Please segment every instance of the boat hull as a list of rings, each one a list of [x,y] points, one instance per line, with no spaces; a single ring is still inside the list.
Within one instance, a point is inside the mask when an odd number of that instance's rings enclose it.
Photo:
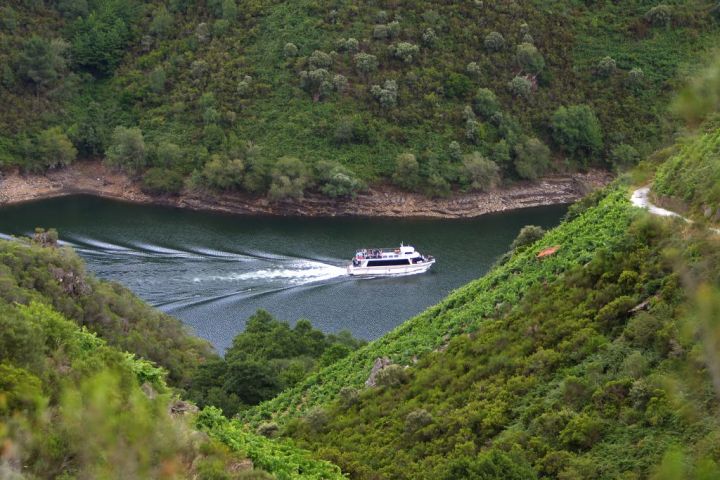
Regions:
[[[390,266],[364,267],[356,267],[351,264],[347,267],[348,274],[352,276],[397,276],[418,274],[423,273],[429,270],[431,266],[435,263],[434,259],[425,262],[414,264]]]

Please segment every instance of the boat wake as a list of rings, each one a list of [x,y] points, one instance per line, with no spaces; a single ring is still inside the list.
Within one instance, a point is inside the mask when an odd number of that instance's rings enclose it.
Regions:
[[[347,275],[346,269],[340,267],[313,261],[306,261],[302,262],[296,262],[288,265],[243,272],[233,272],[222,275],[210,275],[204,278],[200,277],[195,277],[192,281],[199,283],[206,281],[219,281],[240,282],[252,280],[271,280],[286,279],[290,284],[299,285],[319,281],[328,280]]]

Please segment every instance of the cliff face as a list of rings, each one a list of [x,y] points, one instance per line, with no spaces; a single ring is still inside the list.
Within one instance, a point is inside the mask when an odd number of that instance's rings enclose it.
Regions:
[[[364,216],[468,218],[490,213],[537,206],[572,203],[592,191],[608,183],[612,177],[609,173],[597,170],[586,173],[548,176],[535,182],[520,182],[484,193],[456,194],[446,198],[430,198],[421,194],[405,192],[389,186],[374,187],[352,199],[331,199],[321,195],[309,194],[299,201],[272,202],[265,198],[239,193],[214,194],[209,192],[186,189],[174,196],[153,196],[143,192],[138,183],[125,174],[108,168],[99,162],[81,162],[64,169],[51,171],[44,175],[22,175],[16,172],[0,177],[0,205],[7,205],[21,202],[81,193],[140,203],[157,204],[200,210],[217,211],[231,213],[288,216]]]

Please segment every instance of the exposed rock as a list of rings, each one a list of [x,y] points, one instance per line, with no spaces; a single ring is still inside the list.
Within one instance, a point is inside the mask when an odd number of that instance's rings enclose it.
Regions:
[[[705,218],[709,218],[712,216],[713,212],[713,208],[709,206],[705,206],[703,209],[703,214]]]
[[[650,303],[651,299],[646,299],[646,300],[640,303],[631,309],[630,308],[629,313],[633,314],[643,310],[647,310],[648,307]]]
[[[54,279],[61,285],[66,294],[74,296],[86,295],[91,292],[91,287],[87,284],[83,275],[71,270],[67,271],[61,268],[50,266],[49,270]]]
[[[156,398],[158,394],[156,390],[147,382],[144,382],[140,387],[144,394],[150,399],[154,399]]]
[[[231,463],[227,469],[232,473],[236,473],[246,471],[253,470],[254,465],[251,459],[245,459],[240,461]]]
[[[187,188],[175,196],[151,196],[142,191],[139,183],[123,173],[109,169],[100,162],[75,162],[67,168],[49,171],[44,175],[22,175],[18,172],[8,173],[2,181],[0,192],[0,205],[81,193],[145,204],[158,204],[197,210],[219,211],[228,213],[294,216],[354,216],[468,218],[490,213],[543,205],[571,203],[581,198],[589,191],[607,184],[613,178],[609,173],[598,170],[582,173],[549,176],[534,182],[517,182],[509,186],[486,192],[455,194],[447,198],[430,198],[421,194],[404,192],[390,185],[377,185],[353,199],[331,199],[321,195],[309,193],[301,200],[275,202],[242,193],[228,192],[221,194]]]
[[[175,400],[170,404],[169,409],[169,413],[174,416],[181,416],[186,414],[190,414],[197,413],[199,410],[197,406],[189,402],[181,400]]]
[[[391,360],[386,357],[376,359],[372,368],[369,376],[365,383],[365,386],[370,387],[376,387],[376,379],[379,372],[385,368],[392,364]]]

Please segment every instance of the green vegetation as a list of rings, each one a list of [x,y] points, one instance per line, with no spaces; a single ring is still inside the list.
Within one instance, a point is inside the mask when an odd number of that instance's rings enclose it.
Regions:
[[[185,187],[244,191],[278,200],[300,199],[307,190],[333,197],[351,197],[373,183],[397,178],[395,158],[412,153],[418,164],[417,175],[394,183],[405,189],[443,196],[457,189],[485,188],[519,178],[533,179],[552,169],[575,169],[593,166],[626,168],[639,158],[629,148],[646,155],[660,141],[667,100],[674,86],[715,43],[719,21],[715,2],[704,0],[666,4],[637,1],[589,6],[579,2],[464,2],[440,7],[429,1],[398,4],[340,1],[329,4],[312,0],[238,5],[235,0],[201,3],[149,0],[66,0],[47,3],[12,0],[2,7],[0,36],[0,100],[4,106],[0,121],[0,164],[37,172],[67,164],[76,158],[101,158],[139,178],[148,193],[175,194]],[[467,154],[495,163],[498,177],[490,164],[462,161]],[[480,182],[467,170],[482,171]],[[530,162],[538,151],[543,159]]]
[[[653,192],[674,204],[681,202],[683,207],[689,209],[692,215],[715,222],[720,222],[720,123],[718,115],[720,111],[720,61],[716,63],[682,91],[675,105],[676,109],[691,125],[704,121],[698,131],[690,131],[681,143],[671,150],[671,157],[659,167],[653,186]]]
[[[240,413],[240,417],[256,424],[272,420],[280,424],[317,406],[334,401],[343,387],[359,388],[365,382],[376,359],[386,357],[401,365],[411,364],[413,357],[421,357],[445,344],[448,338],[475,330],[500,309],[518,302],[530,287],[550,281],[564,272],[590,261],[596,249],[613,249],[622,238],[636,212],[629,205],[626,189],[615,187],[596,206],[580,213],[577,209],[571,211],[574,219],[549,232],[537,243],[516,253],[483,277],[453,292],[442,302],[332,365],[310,376],[296,386],[285,391],[273,399],[249,410]],[[557,245],[562,246],[556,254],[541,260],[535,256],[542,249]]]
[[[31,300],[51,306],[66,318],[103,338],[109,345],[152,361],[167,370],[169,383],[175,387],[184,388],[188,386],[191,378],[198,365],[215,356],[210,345],[205,341],[190,335],[180,321],[151,308],[134,296],[130,291],[116,283],[101,282],[86,273],[84,265],[78,256],[70,248],[53,246],[58,233],[39,231],[34,242],[24,241],[0,241],[0,302],[28,304]]]
[[[338,468],[327,462],[313,460],[308,453],[229,425],[218,409],[206,409],[195,418],[193,406],[176,398],[188,384],[208,362],[218,362],[206,343],[185,333],[178,321],[153,310],[120,286],[101,282],[85,274],[80,260],[69,248],[56,248],[57,233],[38,231],[34,241],[0,241],[0,443],[3,447],[0,474],[3,478],[145,478],[248,479],[341,478]],[[318,365],[327,365],[356,347],[356,341],[349,336],[327,337],[301,321],[292,342],[305,337],[305,346],[319,353]],[[250,332],[237,338],[237,346],[259,339]],[[277,332],[288,325],[271,320],[267,322]],[[136,355],[155,359],[161,367]],[[211,438],[195,430],[195,424]],[[307,357],[311,365],[315,357]]]
[[[232,465],[246,457],[232,453],[218,440],[210,440],[194,430],[188,418],[169,414],[170,405],[177,402],[164,380],[165,372],[151,363],[107,345],[103,340],[66,318],[51,306],[34,300],[25,305],[0,300],[0,441],[4,447],[0,468],[3,478],[172,478],[231,479],[250,478],[232,470]],[[261,475],[263,471],[255,470],[253,474]]]
[[[333,335],[327,335],[313,328],[308,320],[299,320],[294,327],[275,319],[266,311],[260,310],[247,320],[245,330],[234,338],[232,346],[226,351],[224,359],[211,360],[200,366],[192,379],[192,384],[187,397],[201,406],[212,405],[221,408],[224,415],[233,416],[242,408],[270,399],[286,388],[290,388],[303,380],[312,372],[328,366],[345,357],[365,342],[354,339],[348,331]]]
[[[708,457],[717,460],[715,442],[720,431],[717,420],[719,392],[711,389],[708,372],[717,365],[707,360],[695,335],[703,328],[691,319],[684,325],[685,296],[673,264],[680,258],[691,266],[682,274],[720,280],[720,258],[717,239],[675,237],[676,224],[642,217],[633,222],[612,249],[601,248],[588,263],[567,268],[563,273],[526,289],[523,297],[515,306],[504,305],[484,317],[468,334],[454,336],[443,350],[428,354],[404,371],[405,378],[362,391],[351,406],[340,397],[325,407],[326,422],[318,430],[305,418],[289,422],[283,431],[358,478],[466,478],[486,472],[487,478],[645,478],[651,475],[668,449],[681,444],[688,454],[687,463],[720,475],[717,465],[702,466]],[[688,377],[688,367],[701,371]],[[701,251],[702,262],[691,261]]]

